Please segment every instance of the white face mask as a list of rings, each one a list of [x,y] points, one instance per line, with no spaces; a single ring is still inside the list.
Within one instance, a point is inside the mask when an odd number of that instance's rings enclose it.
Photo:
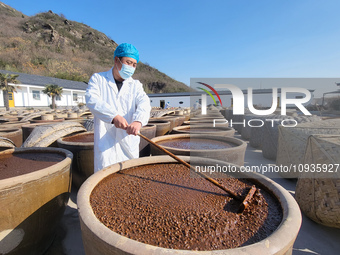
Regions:
[[[122,65],[121,70],[118,71],[120,75],[124,80],[129,78],[134,74],[135,70],[135,68],[133,67],[122,63],[119,58],[118,58],[120,62]]]

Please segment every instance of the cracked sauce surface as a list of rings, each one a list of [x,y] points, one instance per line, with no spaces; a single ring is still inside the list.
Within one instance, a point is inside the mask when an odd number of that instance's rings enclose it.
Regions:
[[[199,177],[195,178],[195,173],[189,171],[185,166],[175,163],[163,164],[147,165],[131,168],[112,174],[101,181],[94,189],[90,197],[90,203],[97,218],[104,224],[113,231],[128,238],[144,243],[165,248],[206,251],[211,250],[219,250],[233,248],[258,242],[274,232],[282,220],[282,210],[277,200],[267,192],[263,190],[256,192],[248,208],[241,214],[237,214],[240,202],[229,197],[225,192],[204,179]],[[217,179],[220,183],[240,195],[245,196],[252,184],[244,180],[229,177]]]
[[[158,145],[180,149],[202,150],[226,149],[227,148],[235,147],[236,145],[232,143],[210,139],[198,138],[179,138],[177,139],[171,139],[157,142]]]
[[[46,168],[64,160],[65,156],[54,153],[42,152],[30,153],[24,153],[4,154],[0,155],[0,180],[17,176],[29,173]]]

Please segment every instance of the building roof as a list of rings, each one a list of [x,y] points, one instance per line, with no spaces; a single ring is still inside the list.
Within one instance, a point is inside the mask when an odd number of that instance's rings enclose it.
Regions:
[[[41,86],[44,87],[48,84],[55,84],[66,89],[82,90],[86,90],[87,86],[87,83],[83,82],[73,81],[69,80],[43,76],[27,74],[23,73],[13,72],[5,70],[0,70],[0,73],[7,74],[5,73],[19,75],[17,79],[20,81],[20,84],[27,85]]]

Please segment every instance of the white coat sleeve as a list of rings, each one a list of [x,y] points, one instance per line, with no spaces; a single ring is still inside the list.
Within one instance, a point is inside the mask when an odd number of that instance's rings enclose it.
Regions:
[[[89,108],[93,115],[97,117],[103,121],[107,123],[111,123],[114,117],[115,117],[119,114],[118,113],[114,106],[109,104],[102,99],[100,89],[100,84],[102,81],[103,77],[99,77],[101,76],[97,73],[93,75],[92,76],[88,84],[85,95],[86,103],[87,107]]]
[[[139,83],[139,84],[136,97],[136,110],[134,114],[133,115],[133,121],[138,121],[142,123],[142,126],[144,126],[148,123],[150,116],[151,107],[149,98],[145,92],[141,83]]]

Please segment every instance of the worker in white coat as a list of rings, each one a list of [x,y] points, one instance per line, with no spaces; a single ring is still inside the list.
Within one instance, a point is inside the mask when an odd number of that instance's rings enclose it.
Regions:
[[[85,94],[86,104],[94,116],[94,171],[96,172],[110,165],[130,159],[139,157],[139,147],[140,137],[137,136],[142,126],[146,125],[149,119],[151,109],[150,100],[144,91],[142,84],[137,80],[131,78],[139,61],[139,52],[132,44],[123,43],[118,46],[114,53],[114,65],[112,69],[106,72],[96,73],[91,77]]]

